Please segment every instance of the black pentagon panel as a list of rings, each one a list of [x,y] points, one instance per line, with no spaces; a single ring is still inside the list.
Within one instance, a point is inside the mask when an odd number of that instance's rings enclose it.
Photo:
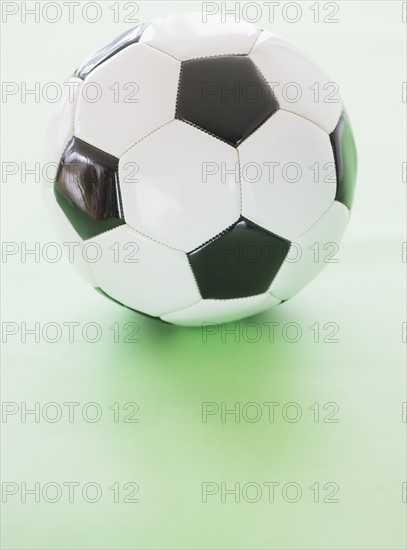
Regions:
[[[195,59],[182,62],[179,83],[176,111],[176,118],[194,125],[236,147],[267,119],[278,110],[278,103],[270,87],[252,60],[247,55],[228,55],[222,56]]]
[[[138,42],[143,32],[147,25],[145,24],[140,24],[117,37],[114,41],[98,50],[85,60],[81,66],[75,71],[74,76],[84,80],[88,74],[92,71],[99,65],[126,47],[130,45]]]
[[[289,251],[291,242],[263,229],[247,219],[241,217],[235,224],[207,243],[187,254],[188,258],[201,294],[204,299],[231,299],[257,295],[267,291]]]
[[[62,209],[76,231],[85,240],[125,223],[122,206],[118,178],[118,159],[79,139],[74,137],[67,146],[61,159],[57,172],[54,184],[54,191],[57,202]]]
[[[330,135],[330,139],[334,155],[337,178],[337,190],[335,199],[351,209],[355,189],[357,168],[357,155],[355,142],[347,113],[343,112],[336,127]]]

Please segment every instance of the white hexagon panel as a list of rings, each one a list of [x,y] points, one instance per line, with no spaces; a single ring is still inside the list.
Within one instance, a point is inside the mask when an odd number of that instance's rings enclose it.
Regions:
[[[206,324],[235,321],[243,316],[252,316],[280,303],[280,300],[276,298],[269,293],[262,294],[245,298],[225,300],[218,300],[206,299],[185,308],[163,315],[162,319],[168,322],[186,326],[195,326],[201,324]]]
[[[250,53],[250,57],[258,67],[273,90],[281,108],[295,113],[314,122],[329,134],[333,131],[339,119],[342,109],[342,104],[339,95],[339,87],[316,61],[305,52],[291,43],[274,34],[263,31]]]
[[[218,16],[209,16],[206,22],[204,12],[190,12],[157,18],[147,26],[141,36],[140,41],[166,53],[182,61],[197,58],[225,55],[239,55],[248,54],[261,33],[261,29],[245,22],[237,23],[231,17],[224,21]]]
[[[119,176],[125,219],[130,226],[152,238],[171,247],[188,252],[215,236],[236,221],[240,213],[240,194],[237,155],[233,147],[188,124],[178,120],[174,120],[137,143],[119,159]],[[230,172],[225,173],[225,166],[231,167]]]
[[[339,201],[335,201],[328,210],[311,228],[298,238],[293,241],[289,252],[272,283],[269,290],[274,295],[283,300],[291,298],[317,276],[320,271],[330,263],[338,262],[339,245],[349,220],[349,209]]]
[[[330,206],[335,198],[336,186],[335,162],[329,136],[316,125],[294,114],[280,110],[238,147],[242,177],[242,214],[269,231],[290,240],[294,239],[309,228]]]
[[[139,43],[129,45],[97,67],[87,76],[78,100],[74,128],[75,136],[98,148],[118,157],[142,137],[173,119],[175,115],[175,106],[180,67],[180,62],[152,48]]]
[[[100,259],[92,265],[92,272],[99,288],[115,300],[129,307],[152,316],[159,316],[175,310],[189,306],[200,300],[200,295],[185,253],[177,251],[156,242],[138,233],[125,224],[92,238],[89,242],[95,243],[100,253]]]

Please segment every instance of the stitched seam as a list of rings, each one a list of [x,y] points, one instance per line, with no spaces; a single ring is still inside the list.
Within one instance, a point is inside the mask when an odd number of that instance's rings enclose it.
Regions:
[[[334,201],[333,201],[326,211],[325,210],[322,214],[313,225],[300,235],[291,241],[290,249],[289,250],[287,255],[287,257],[291,249],[293,243],[296,243],[298,239],[299,239],[305,235],[313,229],[325,215],[326,215],[333,205]],[[277,279],[278,276],[283,266],[287,263],[286,259],[284,259],[274,278],[270,287],[271,288]]]
[[[78,97],[74,97],[74,106],[72,122],[73,137],[75,137],[76,124],[77,112],[77,108],[79,96],[80,91],[83,86],[84,82],[84,80],[77,78],[79,77],[73,77],[76,78],[81,82],[77,88]]]
[[[328,132],[321,126],[317,123],[311,119],[305,116],[298,113],[285,108],[280,108],[281,111],[290,113],[308,121],[309,122],[310,122],[316,126],[329,136]]]
[[[201,296],[199,301],[193,304],[197,303],[202,300],[202,298],[198,284],[193,271],[189,262],[187,253],[182,250],[176,248],[161,242],[138,230],[126,222],[121,225],[126,225],[133,231],[137,234],[145,238],[150,241],[180,253],[186,256],[190,272],[192,275],[198,294]],[[82,242],[82,246],[85,242],[96,238],[103,234],[111,232],[117,229],[122,226],[119,226],[114,228],[104,231],[95,236],[90,238],[91,239],[84,240],[78,235]],[[92,276],[96,283],[96,280],[93,271],[92,272]],[[191,305],[187,307],[192,307]]]
[[[140,42],[164,54],[169,56],[178,61],[182,63],[202,59],[206,59],[218,57],[233,56],[248,56],[257,42],[262,32],[262,29],[259,29],[259,32],[254,41],[252,45],[247,53],[235,53],[221,54],[217,54],[206,56],[201,56],[185,59],[187,60],[182,60],[171,54],[166,51],[154,46],[147,42]]]
[[[332,207],[335,200],[333,200],[329,207],[325,210],[315,222],[305,231],[297,237],[295,238],[298,239],[299,239],[311,231],[320,221],[328,212],[331,208]],[[293,242],[296,242],[296,240],[293,240]]]
[[[277,113],[280,109],[280,108],[278,103],[276,99],[277,107],[276,111],[275,111],[266,117],[255,129],[243,140],[239,143],[237,147],[238,147],[253,136],[271,117],[277,114]]]
[[[175,119],[171,119],[162,125],[156,128],[150,132],[145,135],[141,138],[129,146],[120,154],[119,158],[119,162],[122,157],[131,149],[136,145],[144,140],[148,137],[162,128],[173,122],[174,122]]]
[[[124,222],[112,228],[104,230],[91,237],[85,239],[83,238],[78,234],[78,237],[81,239],[82,243],[83,244],[93,240],[106,233],[113,231],[126,224],[125,220],[121,220]],[[76,229],[74,227],[75,231],[76,233]]]
[[[117,157],[96,146],[89,142],[77,136],[73,136],[74,139],[102,153],[107,157],[108,157],[113,160],[118,164],[119,160],[119,157]]]
[[[257,43],[263,31],[262,29],[259,29],[259,32],[252,45],[247,55],[251,55],[250,54]]]
[[[182,60],[169,53],[164,50],[161,49],[146,42],[138,42],[145,45],[149,47],[154,50],[158,51],[180,62],[182,62]]]
[[[181,312],[186,310],[194,306],[204,300],[202,298],[190,305],[180,309],[169,311],[171,312],[164,313],[160,315],[160,319],[163,316]]]
[[[268,293],[272,287],[277,279],[279,274],[282,269],[283,266],[286,265],[286,257],[278,269],[270,285]],[[292,244],[291,244],[287,254],[287,257],[291,249]],[[275,296],[270,292],[271,295],[277,299],[280,299],[282,302],[282,299],[278,298]]]
[[[124,208],[119,178],[118,168],[115,173],[115,179],[117,194],[118,198],[121,217],[125,223]]]
[[[193,58],[189,58],[186,60],[182,61],[182,63],[188,63],[192,61],[200,60],[205,59],[209,59],[225,57],[230,57],[237,56],[242,57],[246,57],[249,55],[246,53],[228,53],[226,54],[217,54],[205,56],[201,56]]]
[[[175,112],[174,117],[175,119],[177,114],[179,101],[181,82],[183,69],[183,62],[181,62],[179,73],[178,81],[176,98],[175,107]]]
[[[167,248],[183,254],[186,254],[186,252],[180,249],[178,249],[172,246],[162,242],[150,236],[135,228],[130,224],[126,221],[126,225],[133,230],[133,231],[149,240]]]
[[[160,245],[175,251],[186,255],[187,253],[184,251],[171,246],[167,244],[157,240],[146,234],[137,229],[127,222],[128,221],[123,220],[124,223],[110,229],[102,231],[96,235],[87,239],[82,239],[78,233],[78,237],[82,240],[83,243],[97,238],[101,235],[117,230],[121,227],[126,226],[139,235],[145,238],[150,241],[154,242]]]
[[[267,291],[267,293],[271,295],[271,297],[275,298],[275,299],[280,301],[281,303],[283,300],[283,299],[279,297],[278,297],[270,291]],[[274,283],[275,278],[273,281]]]
[[[218,140],[235,149],[238,147],[234,145],[233,145],[229,142],[213,133],[199,126],[194,123],[184,119],[176,118],[176,120],[180,120],[179,121],[189,125],[201,131]]]
[[[184,251],[163,243],[136,229],[131,225],[126,222],[120,226],[104,231],[95,236],[90,238],[91,239],[83,240],[78,234],[78,236],[82,241],[82,246],[85,242],[96,238],[103,234],[111,232],[115,230],[124,225],[128,227],[138,235],[142,236],[148,240],[158,244],[166,248],[173,250],[182,254],[186,256],[189,267],[191,273],[197,289],[198,293],[201,297],[199,301],[194,303],[197,303],[202,300],[202,298],[198,284],[188,259],[188,254]],[[92,273],[93,277],[96,282],[93,272]]]
[[[192,253],[197,251],[222,236],[229,231],[239,222],[240,218],[239,216],[239,219],[231,224],[223,230],[213,237],[209,239],[195,248],[189,252],[188,253],[188,254],[192,254]]]
[[[262,296],[268,293],[266,292],[268,291],[255,295],[248,296],[242,297],[233,298],[217,299],[218,298],[214,299],[214,298],[207,299],[207,301],[229,301],[234,300],[232,301],[239,300],[248,300],[257,296]]]
[[[281,236],[280,234],[266,228],[264,226],[261,221],[257,220],[253,216],[249,215],[243,215],[242,217],[248,221],[258,226],[258,228],[282,240],[291,244],[293,241],[290,239],[286,237]]]
[[[124,222],[115,227],[102,231],[96,235],[93,236],[86,239],[83,238],[77,231],[65,214],[64,210],[63,209],[60,205],[56,199],[55,203],[68,222],[69,222],[73,230],[77,236],[78,240],[80,240],[80,245],[83,246],[85,242],[86,243],[106,233],[108,233],[126,224],[125,220],[121,220]],[[53,194],[55,200],[55,196],[53,192]],[[51,191],[53,190],[50,187]]]
[[[298,242],[296,241],[305,235],[313,229],[319,222],[328,212],[331,208],[333,204],[336,201],[333,201],[326,211],[325,210],[322,214],[313,225],[300,235],[294,239],[290,241],[290,248],[287,254],[287,257],[292,247],[292,244]],[[275,275],[270,287],[271,288],[276,281],[279,274],[283,266],[287,264],[287,262],[285,258]],[[276,296],[273,296],[276,298],[282,300]]]
[[[236,151],[238,159],[238,163],[239,183],[240,203],[240,215],[242,215],[243,207],[243,182],[242,171],[240,155],[238,148],[236,148]]]
[[[175,313],[178,313],[189,309],[197,304],[201,302],[207,302],[211,301],[220,302],[225,302],[239,300],[246,300],[246,301],[257,296],[262,296],[266,294],[272,294],[268,291],[264,292],[256,295],[244,297],[235,298],[227,299],[203,299],[203,298],[186,307],[163,314],[161,315],[167,315]],[[271,297],[273,297],[279,300],[281,299],[274,296]]]
[[[187,260],[190,272],[191,273],[195,283],[197,291],[200,297],[200,299],[199,301],[203,299],[199,286],[198,282],[195,276],[195,274],[190,263],[188,254],[186,253]],[[197,301],[196,303],[198,303]]]
[[[204,299],[204,301],[225,302],[227,302],[239,300],[246,300],[246,301],[252,298],[259,296],[263,296],[269,293],[266,291],[259,294],[248,296],[233,298],[223,298],[225,299],[217,298],[210,298]]]

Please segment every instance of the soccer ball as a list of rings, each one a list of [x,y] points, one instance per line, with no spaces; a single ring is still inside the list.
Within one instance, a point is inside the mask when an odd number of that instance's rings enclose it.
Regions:
[[[225,22],[211,18],[204,24],[199,14],[188,13],[159,18],[128,31],[86,59],[65,84],[64,99],[52,123],[46,157],[58,166],[53,184],[45,189],[46,199],[55,216],[65,242],[71,243],[77,266],[92,285],[116,301],[136,311],[179,325],[198,325],[205,322],[227,322],[257,313],[291,298],[323,269],[325,256],[333,252],[346,227],[353,196],[356,173],[356,151],[349,120],[337,92],[337,86],[311,57],[279,36],[245,23]]]

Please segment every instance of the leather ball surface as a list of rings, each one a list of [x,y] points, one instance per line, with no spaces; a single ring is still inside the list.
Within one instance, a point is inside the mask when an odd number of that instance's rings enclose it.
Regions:
[[[163,17],[129,30],[87,58],[64,85],[65,95],[53,120],[46,149],[47,158],[58,165],[54,184],[44,189],[46,199],[55,216],[63,240],[75,243],[75,264],[91,285],[131,309],[180,325],[199,325],[205,322],[226,322],[252,315],[291,298],[317,275],[326,264],[324,258],[331,250],[333,255],[348,222],[356,178],[356,151],[350,123],[337,91],[337,86],[316,61],[293,44],[276,35],[246,23],[223,22],[210,17],[205,24],[199,14],[189,13]]]

